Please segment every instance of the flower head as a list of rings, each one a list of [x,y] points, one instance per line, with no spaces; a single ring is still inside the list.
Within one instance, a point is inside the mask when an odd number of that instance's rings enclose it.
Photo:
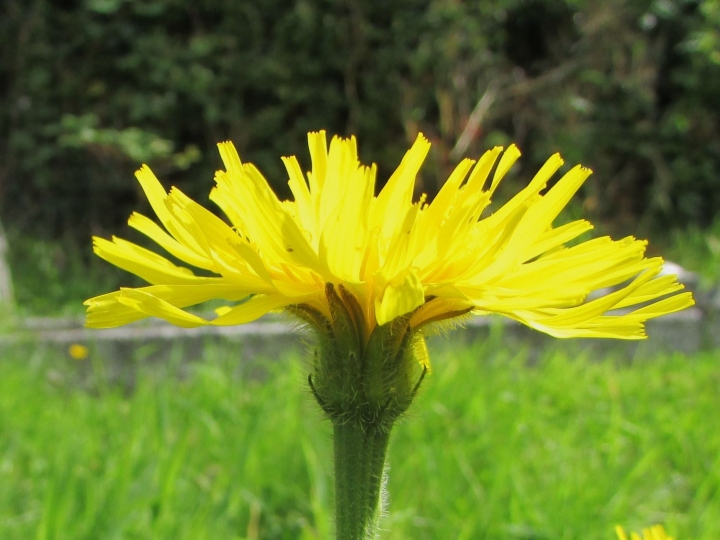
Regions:
[[[431,144],[420,134],[380,193],[375,195],[376,168],[359,163],[355,138],[333,138],[328,148],[324,131],[308,134],[312,170],[304,175],[296,157],[283,158],[294,200],[280,201],[256,167],[242,161],[231,142],[218,144],[225,169],[217,172],[210,198],[228,218],[223,220],[173,187],[168,194],[146,165],[135,173],[162,227],[148,217],[134,212],[128,224],[150,238],[175,258],[203,271],[201,276],[127,240],[94,238],[94,250],[100,257],[147,280],[149,287],[127,288],[87,300],[87,326],[98,328],[119,326],[153,315],[180,326],[233,325],[249,322],[269,312],[303,306],[330,320],[332,307],[327,285],[350,302],[360,333],[367,341],[375,328],[405,316],[411,329],[470,312],[502,314],[556,337],[601,337],[643,339],[645,320],[686,308],[694,303],[689,293],[673,294],[682,289],[675,276],[661,276],[662,258],[644,258],[646,242],[629,237],[616,241],[604,236],[570,246],[565,245],[593,227],[583,219],[555,227],[553,222],[592,171],[577,165],[546,190],[548,182],[564,163],[558,154],[551,156],[527,186],[497,211],[483,217],[495,189],[521,154],[515,146],[493,148],[476,161],[465,159],[457,166],[433,201],[413,200],[414,181]],[[218,297],[236,304],[220,309],[217,317],[209,321],[184,309]],[[616,291],[591,300],[591,292],[617,285]]]

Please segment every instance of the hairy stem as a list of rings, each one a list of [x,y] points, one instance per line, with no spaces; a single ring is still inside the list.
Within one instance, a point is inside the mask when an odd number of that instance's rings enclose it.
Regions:
[[[335,483],[336,495],[336,540],[369,540],[374,539],[381,507],[380,502],[386,456],[390,432],[388,427],[373,426],[334,422]]]

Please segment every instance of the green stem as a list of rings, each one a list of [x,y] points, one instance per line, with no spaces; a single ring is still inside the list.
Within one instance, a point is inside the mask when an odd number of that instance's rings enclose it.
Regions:
[[[336,505],[336,540],[367,540],[374,539],[380,510],[380,500],[390,428],[334,422],[335,481]]]

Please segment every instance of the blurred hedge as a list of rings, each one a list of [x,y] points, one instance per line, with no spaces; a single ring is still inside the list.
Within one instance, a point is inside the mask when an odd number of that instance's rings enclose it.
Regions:
[[[36,236],[87,239],[90,233],[116,232],[132,210],[146,206],[131,175],[140,162],[148,162],[167,185],[174,184],[205,202],[218,161],[214,143],[231,138],[246,158],[259,166],[281,194],[286,194],[285,175],[278,156],[296,153],[306,165],[305,132],[326,127],[331,133],[358,134],[363,161],[376,161],[385,179],[420,129],[436,144],[430,162],[422,174],[422,189],[432,194],[460,155],[475,155],[490,146],[515,140],[526,154],[521,175],[526,178],[550,153],[560,150],[570,163],[583,162],[597,172],[581,196],[586,211],[620,233],[640,225],[643,230],[709,223],[720,204],[720,1],[644,0],[508,0],[463,2],[456,0],[196,0],[4,0],[0,5],[0,214],[8,229]]]

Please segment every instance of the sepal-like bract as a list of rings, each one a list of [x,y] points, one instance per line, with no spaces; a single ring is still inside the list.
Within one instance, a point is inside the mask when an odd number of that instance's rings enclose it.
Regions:
[[[331,316],[330,321],[308,306],[294,306],[295,310],[316,330],[317,344],[309,380],[313,392],[322,409],[334,423],[351,423],[365,430],[376,429],[389,430],[392,425],[409,407],[427,370],[424,359],[417,354],[417,350],[424,350],[424,345],[418,345],[423,336],[409,325],[412,313],[375,327],[370,335],[365,339],[359,308],[353,296],[341,285],[337,288],[328,283],[326,294]]]

